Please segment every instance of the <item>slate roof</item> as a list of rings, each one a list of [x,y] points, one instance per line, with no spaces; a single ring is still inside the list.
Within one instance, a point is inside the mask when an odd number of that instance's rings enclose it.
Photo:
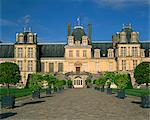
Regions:
[[[63,43],[55,43],[51,44],[38,44],[39,56],[40,57],[64,57],[64,53],[65,51],[64,46],[67,44]],[[0,43],[0,58],[13,58],[14,56],[14,44],[2,43]],[[92,57],[94,54],[94,49],[96,48],[101,50],[101,57],[107,57],[107,49],[112,48],[112,43],[110,42],[100,42],[94,41],[96,42],[92,42]],[[141,47],[145,49],[146,57],[148,57],[150,46],[150,42],[146,41],[148,42],[141,42]]]
[[[85,36],[86,35],[83,28],[75,28],[72,33],[72,36],[74,36],[74,39],[75,41],[78,40],[81,42],[82,42],[82,36]]]
[[[0,43],[0,58],[14,58],[14,45],[12,44],[4,43]]]
[[[112,43],[110,42],[104,42],[106,43],[98,42],[93,42],[92,45],[92,56],[94,56],[94,49],[100,49],[100,56],[103,57],[107,57],[107,50],[110,48],[112,48]]]
[[[39,46],[38,44],[39,52],[39,57],[64,57],[65,49],[64,48],[65,44],[50,44],[44,45],[40,44]]]

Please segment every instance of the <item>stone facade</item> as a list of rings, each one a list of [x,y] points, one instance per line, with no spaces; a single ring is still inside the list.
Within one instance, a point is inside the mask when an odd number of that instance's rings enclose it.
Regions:
[[[68,40],[67,44],[65,43],[37,43],[37,34],[30,31],[31,30],[26,30],[23,32],[16,34],[16,43],[10,44],[0,43],[0,51],[3,51],[0,55],[0,62],[11,61],[9,62],[14,62],[18,64],[20,68],[22,78],[21,80],[25,86],[29,74],[37,72],[60,74],[64,75],[69,72],[69,79],[73,80],[74,87],[85,87],[85,81],[89,76],[89,74],[93,74],[93,79],[95,74],[99,75],[103,72],[110,71],[114,71],[129,72],[133,75],[133,71],[136,66],[140,63],[144,61],[150,61],[150,47],[149,49],[150,42],[140,42],[139,33],[132,30],[131,25],[124,25],[121,31],[122,32],[118,32],[112,36],[112,42],[91,42],[91,25],[87,25],[89,26],[88,36],[86,34],[83,27],[79,24],[74,26],[72,34],[71,35],[70,23],[68,26]],[[134,78],[132,83],[135,84]]]

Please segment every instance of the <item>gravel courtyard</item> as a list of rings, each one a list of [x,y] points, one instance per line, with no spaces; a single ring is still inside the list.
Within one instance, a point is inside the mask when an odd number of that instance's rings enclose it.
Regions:
[[[2,119],[15,120],[150,120],[150,114],[149,116],[150,109],[144,109],[139,106],[140,102],[140,98],[136,97],[129,96],[124,99],[124,100],[116,98],[115,94],[111,95],[107,95],[106,93],[102,93],[94,90],[95,89],[70,89],[66,90],[62,93],[53,94],[53,95],[49,97],[45,97],[44,93],[41,99],[37,100],[31,100],[31,97],[16,102],[16,106],[14,109],[8,110],[5,109],[1,110],[1,117]]]

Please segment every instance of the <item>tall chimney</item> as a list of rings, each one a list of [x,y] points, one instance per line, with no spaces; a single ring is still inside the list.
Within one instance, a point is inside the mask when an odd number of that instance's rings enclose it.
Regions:
[[[88,38],[91,43],[91,36],[92,28],[92,24],[88,24]]]
[[[70,23],[69,21],[68,26],[68,36],[72,35],[71,34]]]

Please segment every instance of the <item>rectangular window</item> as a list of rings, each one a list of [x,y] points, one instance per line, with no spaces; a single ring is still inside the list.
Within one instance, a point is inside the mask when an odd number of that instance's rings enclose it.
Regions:
[[[33,61],[28,61],[28,72],[31,72],[33,69]]]
[[[135,69],[137,65],[137,60],[133,60],[133,69]]]
[[[126,60],[122,60],[122,70],[126,70]]]
[[[83,57],[87,57],[87,51],[85,50],[83,50]]]
[[[18,48],[18,58],[23,58],[23,48]]]
[[[141,51],[141,57],[144,57],[145,55],[143,48]]]
[[[28,58],[33,58],[33,48],[28,48]]]
[[[41,63],[41,72],[43,72],[45,71],[44,68],[45,70],[44,63]]]
[[[79,50],[76,50],[76,57],[80,57],[79,52]]]
[[[18,61],[18,65],[21,72],[22,70],[22,61]]]
[[[113,56],[113,52],[111,51],[109,51],[109,58],[112,58]]]
[[[69,52],[69,57],[73,57],[73,51],[71,49]]]
[[[132,55],[133,57],[137,57],[138,51],[137,52],[137,47],[132,47]]]
[[[122,57],[126,57],[126,47],[121,47],[121,55]]]
[[[58,63],[58,72],[63,72],[63,63]]]
[[[49,63],[49,70],[50,74],[52,72],[54,72],[54,63]]]
[[[87,45],[87,41],[85,40],[83,40],[83,45]]]

